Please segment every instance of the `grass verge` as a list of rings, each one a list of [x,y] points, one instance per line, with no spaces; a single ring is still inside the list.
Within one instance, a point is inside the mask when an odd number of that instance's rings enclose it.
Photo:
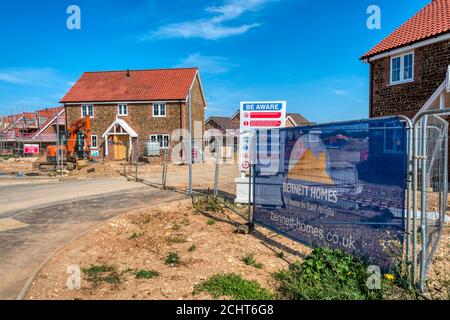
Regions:
[[[264,288],[257,282],[243,279],[240,275],[229,273],[231,274],[218,274],[213,276],[207,280],[195,286],[193,294],[198,294],[205,291],[209,293],[212,297],[217,298],[226,296],[236,300],[270,300],[275,298],[274,294]]]

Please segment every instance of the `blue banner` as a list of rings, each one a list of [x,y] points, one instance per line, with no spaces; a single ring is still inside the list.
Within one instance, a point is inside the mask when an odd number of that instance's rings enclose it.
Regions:
[[[254,198],[255,204],[254,221],[311,247],[325,246],[342,249],[361,258],[367,262],[377,265],[384,270],[393,268],[401,259],[402,254],[407,156],[407,145],[406,128],[398,118],[386,118],[360,121],[273,130],[256,130],[257,155],[254,179]]]

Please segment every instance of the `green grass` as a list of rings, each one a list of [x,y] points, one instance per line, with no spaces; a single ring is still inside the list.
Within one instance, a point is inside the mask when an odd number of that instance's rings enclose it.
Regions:
[[[216,223],[215,220],[211,219],[210,218],[207,222],[207,225],[214,225]]]
[[[325,248],[317,248],[301,263],[297,262],[289,266],[289,269],[277,272],[274,276],[278,283],[279,290],[282,298],[296,300],[365,300],[378,299],[382,298],[383,292],[383,285],[381,290],[368,290],[366,283],[368,275],[367,270],[368,266],[355,257],[348,254],[340,250],[333,250]]]
[[[188,248],[188,252],[192,252],[196,250],[196,245],[194,244]]]
[[[258,282],[246,280],[239,275],[234,274],[217,274],[205,281],[195,286],[193,294],[198,294],[201,292],[208,292],[212,297],[217,298],[225,296],[235,300],[269,300],[274,299],[275,295],[265,288],[262,287]]]
[[[240,259],[248,266],[253,266],[258,269],[262,269],[263,267],[263,265],[262,264],[257,262],[254,258],[253,254],[246,254]]]
[[[159,276],[160,274],[159,272],[152,270],[148,270],[142,269],[135,272],[134,273],[134,274],[137,279],[150,279]]]
[[[169,252],[165,260],[166,264],[173,265],[177,265],[181,263],[181,258],[177,252]]]
[[[115,266],[104,264],[101,265],[92,265],[88,268],[82,268],[82,273],[86,276],[86,280],[95,284],[95,285],[99,285],[100,283],[104,282],[115,285],[121,284],[123,280],[122,273],[119,272]]]

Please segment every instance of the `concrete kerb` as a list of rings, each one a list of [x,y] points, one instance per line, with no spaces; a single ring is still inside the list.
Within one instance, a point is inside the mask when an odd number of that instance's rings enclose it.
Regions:
[[[95,229],[110,222],[111,220],[116,219],[128,213],[122,213],[103,222],[99,225],[94,226],[81,233],[62,245],[51,253],[47,259],[36,269],[28,279],[17,296],[15,300],[23,300],[27,294],[37,276],[55,255],[62,250],[67,246],[77,240],[81,238]],[[183,204],[185,203],[191,203],[191,198],[181,200],[171,200],[151,207],[154,208],[160,208],[166,206],[171,203],[176,202]],[[134,213],[140,213],[148,209],[146,208],[144,209],[139,209]]]

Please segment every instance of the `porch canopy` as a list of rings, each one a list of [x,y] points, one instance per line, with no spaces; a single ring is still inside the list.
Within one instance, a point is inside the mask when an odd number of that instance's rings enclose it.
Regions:
[[[108,156],[108,136],[121,135],[128,135],[129,137],[129,155],[131,155],[132,147],[132,139],[134,138],[138,138],[138,135],[135,130],[134,130],[127,124],[125,120],[117,118],[108,128],[103,134],[102,136],[105,140],[105,155]]]

